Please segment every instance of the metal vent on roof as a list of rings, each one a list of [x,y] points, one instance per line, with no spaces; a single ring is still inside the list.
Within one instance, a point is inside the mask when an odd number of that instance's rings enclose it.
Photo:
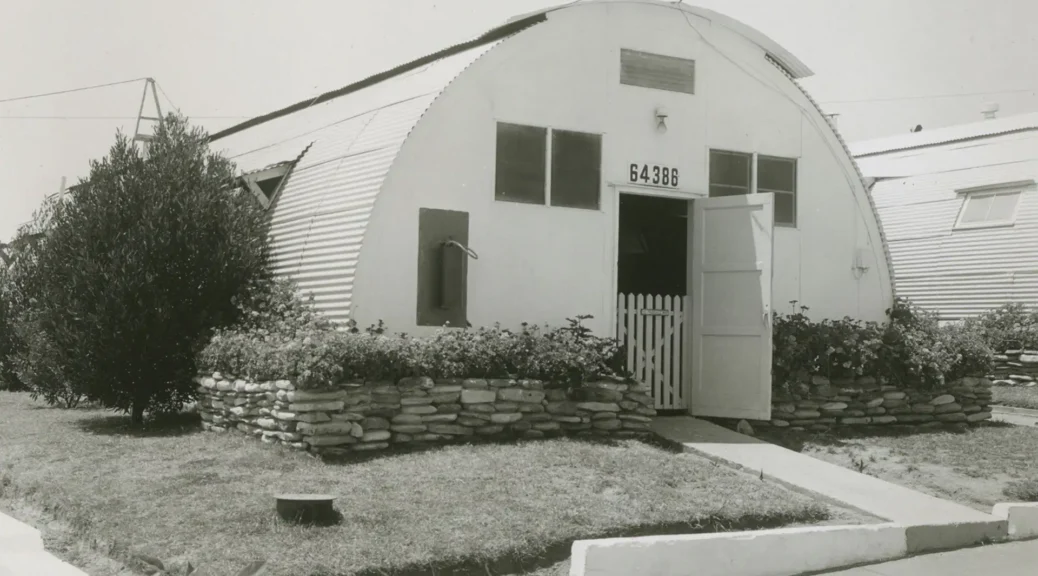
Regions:
[[[620,78],[621,84],[685,93],[694,95],[695,75],[695,60],[655,54],[628,49],[621,49],[621,67]]]

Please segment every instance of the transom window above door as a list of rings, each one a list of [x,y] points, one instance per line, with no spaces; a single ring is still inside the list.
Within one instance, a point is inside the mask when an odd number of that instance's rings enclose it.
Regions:
[[[738,195],[754,193],[753,173],[755,168],[757,173],[756,192],[773,193],[775,197],[774,212],[775,224],[781,226],[795,227],[797,220],[797,159],[758,155],[749,153],[719,150],[710,150],[709,169],[709,196],[713,197]]]
[[[499,122],[497,126],[496,149],[495,200],[501,201],[597,210],[600,206],[601,171],[601,135],[597,134],[530,126]]]

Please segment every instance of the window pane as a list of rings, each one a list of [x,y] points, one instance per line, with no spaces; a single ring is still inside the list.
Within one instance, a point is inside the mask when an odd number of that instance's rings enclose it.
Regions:
[[[502,123],[498,123],[497,128],[496,176],[495,191],[496,200],[541,204],[545,203],[546,147],[546,128],[541,128]]]
[[[990,206],[987,217],[987,221],[999,222],[1010,221],[1013,217],[1014,213],[1019,197],[1019,193],[1014,193],[1010,194],[1001,194],[993,197]]]
[[[758,156],[758,190],[796,192],[796,161],[791,159],[774,158]]]
[[[774,195],[774,215],[776,224],[796,226],[795,201],[795,195],[790,193],[776,192]]]
[[[709,196],[712,197],[733,196],[738,195],[745,195],[749,194],[749,188],[747,187],[728,186],[720,185],[711,185],[709,188]]]
[[[715,151],[711,150],[710,155],[709,180],[710,184],[720,184],[749,187],[750,183],[750,170],[752,155]]]
[[[962,224],[972,223],[983,222],[991,205],[992,200],[992,196],[968,196],[965,201],[965,205],[961,219]]]
[[[551,193],[551,205],[556,206],[595,209],[599,209],[601,156],[601,135],[559,130],[553,130],[552,134]]]

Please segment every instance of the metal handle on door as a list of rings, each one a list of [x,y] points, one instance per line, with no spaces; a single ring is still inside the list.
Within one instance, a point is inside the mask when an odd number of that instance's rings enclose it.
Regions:
[[[765,326],[769,326],[769,314],[767,310],[765,310],[762,314],[762,319],[763,323]]]

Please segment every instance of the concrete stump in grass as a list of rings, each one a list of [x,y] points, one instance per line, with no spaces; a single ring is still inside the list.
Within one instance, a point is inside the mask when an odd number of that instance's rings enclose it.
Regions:
[[[275,496],[277,514],[281,519],[291,523],[298,524],[326,526],[336,524],[338,520],[338,515],[334,509],[333,504],[334,496],[319,494],[281,494]]]

